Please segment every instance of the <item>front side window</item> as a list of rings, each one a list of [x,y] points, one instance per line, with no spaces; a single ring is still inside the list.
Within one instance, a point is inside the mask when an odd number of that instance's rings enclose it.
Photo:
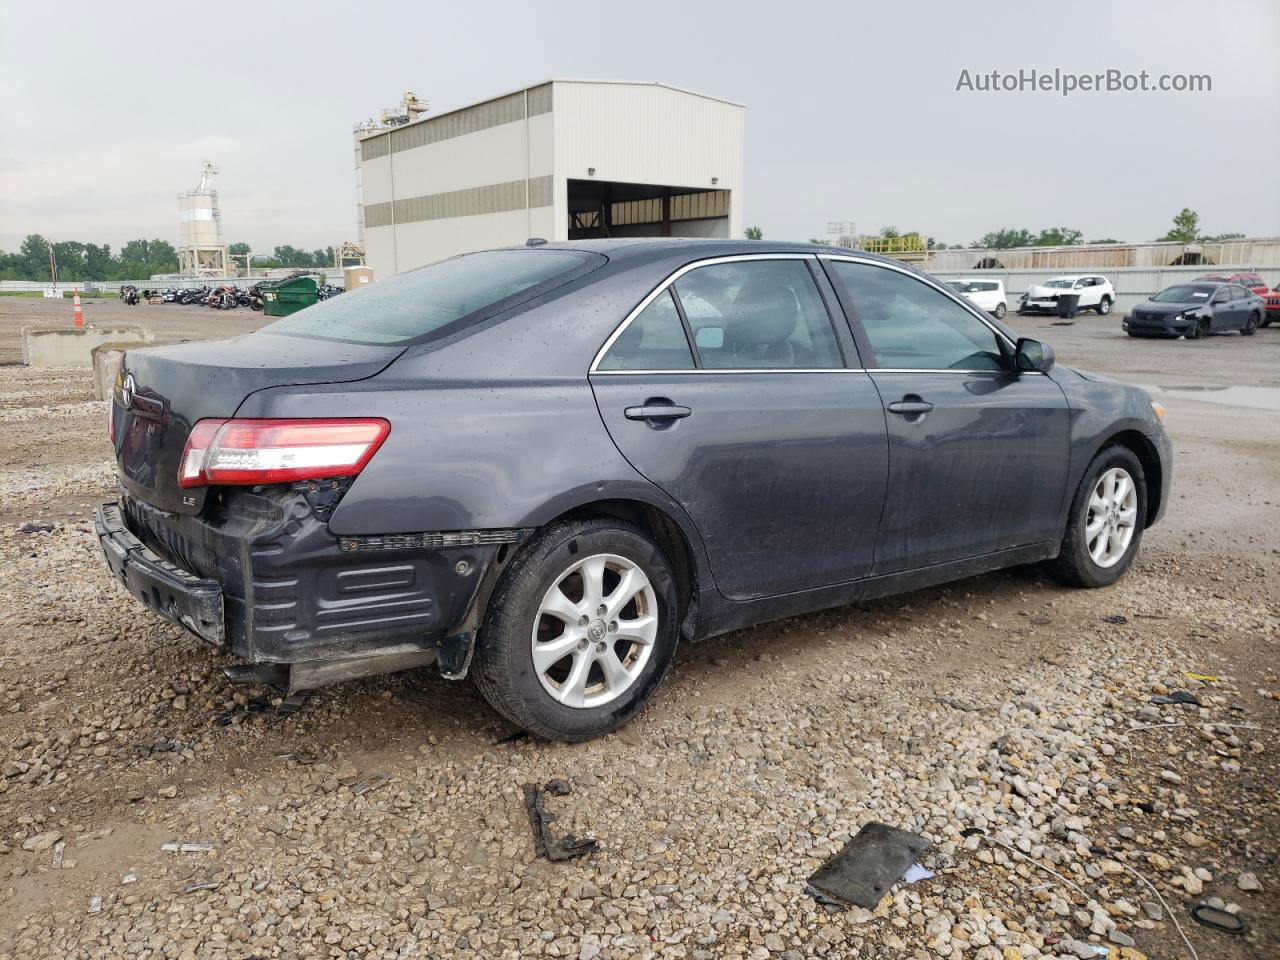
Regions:
[[[861,263],[830,261],[835,273],[845,287],[856,319],[861,325],[870,343],[877,365],[882,368],[909,369],[997,370],[1005,367],[999,341],[993,330],[963,307],[922,281],[893,269]]]
[[[712,369],[773,369],[840,368],[843,364],[829,316],[805,261],[796,259],[739,261],[696,268],[678,279],[674,287],[689,324],[702,367]]]
[[[487,251],[462,255],[398,275],[311,306],[262,329],[272,333],[371,344],[403,345],[449,334],[547,292],[604,264],[607,259],[594,253],[559,249],[517,249]]]
[[[598,365],[598,370],[675,370],[692,369],[695,365],[686,334],[669,290],[665,290],[638,314],[616,339]]]

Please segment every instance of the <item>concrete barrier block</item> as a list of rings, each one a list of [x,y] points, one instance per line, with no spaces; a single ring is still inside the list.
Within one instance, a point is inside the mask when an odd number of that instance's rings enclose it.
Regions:
[[[118,343],[141,345],[152,342],[154,338],[150,330],[138,324],[89,325],[83,328],[69,327],[28,326],[21,329],[22,358],[25,365],[36,367],[89,367],[93,365],[92,349],[106,343]]]
[[[91,353],[94,375],[95,395],[98,400],[107,400],[111,398],[114,386],[127,349],[137,344],[113,342],[101,344],[93,348]]]

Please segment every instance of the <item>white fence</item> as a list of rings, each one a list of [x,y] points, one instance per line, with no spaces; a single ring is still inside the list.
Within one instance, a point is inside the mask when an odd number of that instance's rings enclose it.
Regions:
[[[82,292],[101,292],[118,293],[122,286],[132,285],[142,289],[185,289],[231,285],[242,288],[261,282],[278,280],[295,271],[287,270],[268,276],[218,278],[186,278],[174,279],[162,278],[137,280],[60,282],[54,287],[69,298],[76,289]],[[4,280],[0,282],[0,292],[42,292],[51,286],[48,282]],[[309,270],[305,272],[316,274],[323,273],[328,284],[343,286],[344,277],[343,270],[328,268],[323,270]]]
[[[1057,276],[1082,274],[1104,276],[1112,282],[1117,294],[1114,308],[1121,312],[1126,312],[1159,291],[1177,283],[1191,281],[1207,273],[1232,274],[1239,272],[1257,272],[1273,290],[1280,281],[1280,267],[1251,268],[1245,267],[1218,268],[1202,266],[1185,267],[1086,269],[1073,271],[1034,269],[1003,269],[930,271],[931,275],[941,280],[968,278],[1004,281],[1008,308],[1012,311],[1016,309],[1018,299],[1029,287]]]

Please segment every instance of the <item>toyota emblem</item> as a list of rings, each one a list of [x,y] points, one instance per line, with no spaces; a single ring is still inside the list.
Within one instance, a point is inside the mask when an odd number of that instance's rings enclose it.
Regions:
[[[133,404],[134,395],[136,388],[136,382],[132,374],[127,374],[122,382],[121,393],[122,405],[124,409],[130,409]]]

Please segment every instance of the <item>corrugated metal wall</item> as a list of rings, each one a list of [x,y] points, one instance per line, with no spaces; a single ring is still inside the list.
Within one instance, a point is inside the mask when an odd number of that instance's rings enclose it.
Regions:
[[[1239,240],[1185,244],[1152,242],[1143,244],[1097,245],[1001,249],[951,249],[930,253],[926,268],[945,271],[974,269],[978,263],[991,258],[1009,270],[1032,269],[1048,269],[1062,272],[1113,268],[1178,266],[1174,261],[1198,254],[1202,266],[1237,266],[1241,269],[1275,266],[1280,267],[1280,238],[1246,238]]]

